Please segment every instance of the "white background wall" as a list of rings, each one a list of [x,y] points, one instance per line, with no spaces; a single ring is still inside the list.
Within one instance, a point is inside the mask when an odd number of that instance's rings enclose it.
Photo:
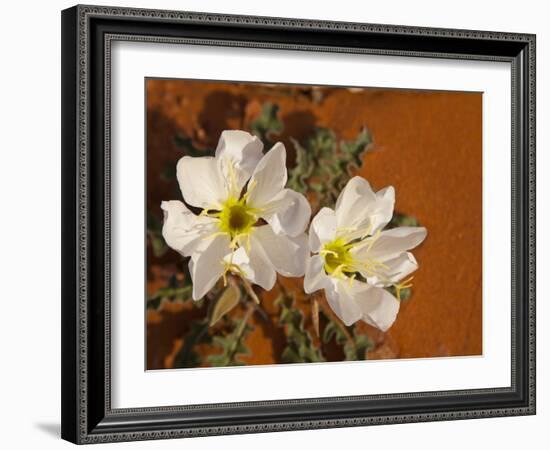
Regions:
[[[47,2],[10,2],[2,6],[0,92],[0,178],[1,214],[0,229],[2,314],[0,320],[0,441],[2,448],[67,448],[71,445],[59,439],[60,366],[60,10],[73,5],[71,1],[54,0]],[[545,2],[525,1],[407,1],[359,2],[351,0],[301,2],[286,0],[263,2],[248,0],[222,1],[176,0],[111,0],[105,4],[128,6],[306,18],[537,33],[538,79],[537,111],[538,123],[538,197],[538,273],[541,286],[550,268],[544,251],[550,249],[545,227],[550,216],[544,193],[550,186],[549,176],[543,176],[550,166],[547,149],[550,145],[547,125],[550,119],[550,57],[550,33]],[[538,416],[311,431],[120,444],[118,448],[256,448],[344,447],[448,449],[542,447],[549,442],[545,428],[550,422],[549,362],[550,327],[544,327],[550,309],[543,288],[538,290]]]

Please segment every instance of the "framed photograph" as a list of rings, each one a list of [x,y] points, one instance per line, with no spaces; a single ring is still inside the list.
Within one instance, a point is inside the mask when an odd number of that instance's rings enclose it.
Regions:
[[[62,437],[76,444],[535,414],[535,35],[89,6],[76,6],[62,12]]]

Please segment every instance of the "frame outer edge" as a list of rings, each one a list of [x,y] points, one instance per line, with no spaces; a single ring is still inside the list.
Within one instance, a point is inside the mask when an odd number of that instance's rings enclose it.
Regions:
[[[77,403],[78,381],[78,361],[77,340],[78,320],[77,301],[78,297],[76,247],[77,237],[77,192],[76,179],[77,155],[76,151],[77,141],[77,60],[77,7],[62,11],[61,78],[62,105],[61,120],[61,151],[62,221],[61,235],[62,247],[62,287],[61,291],[62,301],[61,336],[61,437],[74,443],[78,442],[78,408]]]
[[[528,285],[528,299],[529,313],[528,317],[529,327],[529,393],[528,409],[530,414],[536,414],[536,291],[536,39],[536,35],[530,35],[528,43],[529,75],[528,86],[529,90],[528,99],[528,144],[528,198],[529,204],[528,227],[528,262],[529,266]]]
[[[362,32],[374,32],[386,34],[418,35],[475,39],[498,40],[528,42],[532,40],[535,34],[494,31],[458,29],[435,27],[338,21],[272,16],[257,16],[221,13],[207,13],[196,11],[176,11],[172,10],[113,6],[104,6],[85,4],[76,5],[82,13],[87,15],[124,17],[142,19],[169,21],[183,23],[201,22],[215,24],[244,25],[250,27],[272,27],[294,29],[301,29],[347,32],[355,31]]]
[[[243,16],[100,6],[78,5],[62,12],[62,260],[62,437],[75,443],[90,443],[228,434],[234,434],[350,426],[522,415],[535,413],[535,157],[535,35],[527,34],[370,24],[300,19]],[[528,240],[528,271],[527,284],[529,296],[522,300],[527,302],[528,350],[524,363],[528,366],[528,400],[524,406],[506,408],[426,413],[416,413],[408,415],[382,416],[315,420],[248,425],[213,426],[161,431],[136,431],[103,434],[88,429],[87,372],[88,350],[87,322],[89,293],[88,288],[89,215],[88,210],[89,169],[88,165],[89,139],[88,71],[89,59],[89,21],[91,17],[125,17],[143,20],[183,23],[203,23],[277,28],[330,30],[344,33],[348,31],[453,38],[491,40],[524,43],[528,54],[528,68],[524,88],[528,91],[527,106],[523,118],[529,138],[525,140],[528,171],[523,172],[527,175],[528,232],[523,234]]]

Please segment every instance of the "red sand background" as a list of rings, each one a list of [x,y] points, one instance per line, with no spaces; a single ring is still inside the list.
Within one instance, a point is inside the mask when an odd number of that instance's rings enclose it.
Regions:
[[[368,88],[357,92],[339,88],[322,88],[322,101],[317,101],[308,88],[300,87],[176,80],[147,80],[147,208],[161,219],[160,201],[181,198],[175,186],[160,180],[159,173],[169,164],[175,164],[181,155],[174,142],[175,133],[182,132],[192,138],[197,146],[214,147],[223,129],[244,129],[259,113],[262,104],[267,101],[277,104],[286,129],[276,138],[292,149],[290,137],[300,140],[306,137],[315,126],[333,129],[339,139],[352,140],[365,125],[373,135],[375,149],[366,155],[360,172],[376,190],[392,184],[396,189],[396,210],[416,217],[428,230],[427,240],[414,252],[421,268],[415,273],[412,299],[404,303],[393,327],[386,334],[366,325],[361,326],[376,343],[375,349],[369,353],[369,359],[475,355],[482,353],[482,159],[482,95],[478,93],[436,92]],[[164,304],[161,311],[147,311],[147,368],[171,367],[173,354],[180,348],[189,318],[195,315],[191,303]],[[243,359],[250,364],[274,363],[273,355],[283,337],[274,329],[268,329],[258,322],[246,341],[252,355]],[[171,250],[160,259],[153,258],[148,248],[148,294],[163,285],[165,276],[173,271],[179,256]],[[274,314],[268,295],[263,307]]]

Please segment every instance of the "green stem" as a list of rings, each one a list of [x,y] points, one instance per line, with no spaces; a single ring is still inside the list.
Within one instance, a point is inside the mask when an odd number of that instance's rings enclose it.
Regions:
[[[251,316],[255,308],[255,303],[249,302],[245,313],[236,331],[235,340],[230,352],[228,356],[229,361],[233,362],[240,342],[242,338],[243,333],[246,327],[247,323]]]

